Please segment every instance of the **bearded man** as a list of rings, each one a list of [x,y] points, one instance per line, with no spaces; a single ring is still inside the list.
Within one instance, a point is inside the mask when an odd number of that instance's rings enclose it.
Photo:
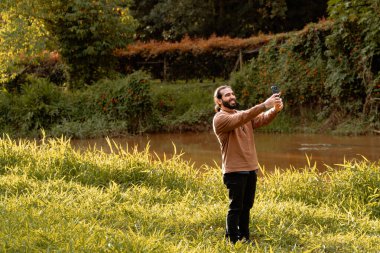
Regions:
[[[237,110],[238,103],[235,95],[231,87],[226,85],[216,88],[214,95],[215,109],[216,113],[213,119],[213,130],[217,137],[220,144],[222,159],[223,181],[228,190],[229,202],[229,207],[226,219],[226,231],[225,236],[230,242],[235,243],[239,240],[250,242],[249,222],[250,218],[250,211],[253,206],[255,197],[257,178],[257,171],[259,167],[254,140],[254,129],[269,124],[283,108],[283,104],[279,93],[274,94],[263,102],[246,110]]]

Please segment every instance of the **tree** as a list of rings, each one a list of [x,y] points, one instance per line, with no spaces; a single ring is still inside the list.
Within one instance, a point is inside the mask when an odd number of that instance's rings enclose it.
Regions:
[[[155,39],[158,40],[179,40],[187,34],[191,37],[208,37],[213,34],[220,36],[243,37],[248,37],[262,32],[267,33],[274,33],[292,30],[302,28],[306,23],[314,21],[326,14],[327,0],[271,0],[265,1],[243,0],[209,0],[205,1],[197,0],[145,0],[139,1],[135,0],[134,4],[131,7],[132,14],[140,23],[138,30],[139,38],[143,40]]]
[[[18,73],[22,72],[24,68],[19,65],[19,62],[23,60],[28,56],[46,49],[49,42],[49,36],[43,26],[42,22],[32,17],[28,19],[17,14],[14,8],[9,8],[5,10],[4,6],[0,6],[2,11],[0,11],[0,83],[5,83],[15,78]]]
[[[34,22],[39,24],[38,28],[42,31],[39,37],[45,42],[46,50],[57,50],[68,68],[70,84],[74,86],[79,86],[85,83],[90,84],[95,81],[108,74],[113,68],[116,60],[113,54],[114,49],[124,47],[131,41],[134,34],[135,25],[135,21],[129,14],[128,6],[129,2],[125,0],[61,0],[49,1],[37,0],[33,1],[23,0],[14,1],[8,0],[2,6],[6,8],[2,13],[3,27],[16,27],[17,32],[13,33],[13,38],[22,41],[22,45],[18,45],[12,50],[16,54],[31,42],[28,37],[19,37],[28,29],[35,29]],[[7,42],[6,33],[1,33],[0,41],[7,46],[2,46],[2,52],[11,46]],[[24,21],[23,26],[17,26],[16,23],[20,20]]]
[[[201,36],[205,31],[210,20],[211,14],[209,6],[209,2],[201,0],[145,0],[143,1],[135,1],[131,8],[132,14],[140,23],[139,28],[137,32],[140,39],[145,40],[153,39],[164,40],[178,40],[187,35],[194,37]]]
[[[157,24],[158,31],[162,29],[162,37],[166,40],[176,40],[181,38],[186,34],[192,37],[200,36],[207,28],[207,24],[209,21],[210,13],[208,9],[208,3],[203,0],[167,0],[154,6],[150,13],[153,24]]]

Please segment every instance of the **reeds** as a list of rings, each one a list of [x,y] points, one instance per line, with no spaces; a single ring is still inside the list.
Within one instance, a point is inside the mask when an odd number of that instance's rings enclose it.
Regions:
[[[91,148],[82,152],[74,150],[67,139],[44,139],[40,141],[13,140],[5,136],[0,141],[0,251],[5,252],[306,252],[379,252],[380,238],[379,204],[380,172],[380,162],[360,161],[347,161],[337,169],[329,168],[321,174],[312,164],[303,169],[289,169],[268,174],[263,169],[263,176],[259,178],[257,199],[251,214],[251,228],[256,244],[248,245],[239,243],[234,246],[224,242],[224,222],[228,201],[225,188],[222,183],[220,168],[203,167],[201,172],[178,154],[170,158],[160,159],[150,154],[148,145],[145,151],[138,152],[136,148],[122,149],[109,140],[112,153],[107,153]]]

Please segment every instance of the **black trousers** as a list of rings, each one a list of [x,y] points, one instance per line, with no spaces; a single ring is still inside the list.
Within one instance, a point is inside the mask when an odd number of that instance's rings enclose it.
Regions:
[[[226,238],[235,243],[237,241],[243,239],[249,239],[250,234],[249,232],[249,228],[250,210],[253,206],[254,201],[255,197],[257,178],[256,170],[249,172],[241,172],[227,173],[223,175],[223,181],[227,188],[230,202],[229,203],[229,207],[226,219]]]

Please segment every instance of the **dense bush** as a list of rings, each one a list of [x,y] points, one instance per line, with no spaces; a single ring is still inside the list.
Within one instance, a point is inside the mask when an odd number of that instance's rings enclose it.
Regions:
[[[77,137],[107,135],[112,134],[112,129],[116,133],[133,133],[145,131],[150,126],[154,120],[149,78],[145,73],[137,72],[127,77],[113,81],[103,80],[85,89],[72,92],[56,86],[46,79],[36,78],[30,78],[21,88],[21,93],[9,93],[3,90],[0,94],[0,114],[1,112],[0,125],[2,131],[22,136],[36,136],[40,129],[45,129],[47,133],[57,135],[64,134]]]
[[[63,63],[57,52],[43,52],[39,54],[32,57],[20,57],[16,65],[21,70],[14,74],[14,76],[4,83],[4,88],[12,93],[21,91],[21,86],[28,82],[28,77],[31,75],[38,78],[44,78],[58,86],[65,86],[69,80],[68,72],[67,66]]]
[[[326,83],[329,92],[336,98],[336,105],[343,104],[346,110],[362,111],[366,114],[370,113],[371,107],[373,102],[373,98],[380,97],[380,64],[379,60],[380,56],[380,28],[378,24],[380,23],[380,6],[378,0],[352,0],[348,1],[339,0],[329,1],[329,14],[334,20],[334,26],[332,32],[327,38],[326,42],[328,59],[327,66],[329,73]],[[376,120],[380,120],[378,116]]]
[[[258,57],[254,58],[242,71],[233,74],[231,82],[241,100],[243,105],[249,106],[261,101],[270,94],[270,86],[275,83],[279,84],[285,104],[286,111],[294,115],[301,115],[301,117],[311,117],[307,115],[314,115],[314,120],[324,120],[326,126],[334,128],[348,116],[352,118],[363,117],[362,121],[367,121],[368,125],[379,127],[379,117],[376,112],[379,105],[369,106],[374,97],[380,97],[378,88],[379,72],[371,72],[370,63],[362,59],[372,59],[375,50],[369,50],[366,57],[363,50],[357,53],[355,48],[365,44],[358,43],[358,39],[365,35],[352,32],[346,32],[346,36],[338,35],[342,30],[338,28],[340,24],[325,21],[307,26],[302,32],[295,33],[285,40],[273,40],[265,46],[261,48]]]
[[[27,82],[21,87],[21,94],[10,94],[2,91],[2,101],[0,107],[2,114],[2,126],[14,132],[26,133],[30,131],[32,132],[42,128],[47,128],[53,124],[59,123],[66,117],[67,113],[65,109],[66,104],[62,93],[57,86],[44,79],[29,78]]]
[[[161,131],[201,131],[210,130],[212,118],[214,114],[213,107],[213,100],[212,95],[215,88],[224,82],[219,82],[212,83],[210,80],[203,83],[196,83],[192,82],[184,83],[184,81],[171,84],[161,84],[157,83],[152,85],[152,93],[154,94],[152,97],[155,110],[157,117],[159,120],[159,125],[154,128]]]
[[[91,103],[95,107],[93,108],[96,113],[101,113],[107,115],[111,119],[125,120],[129,123],[127,131],[131,133],[135,133],[142,130],[149,125],[148,121],[153,121],[153,111],[151,99],[149,76],[148,76],[142,72],[135,72],[126,78],[115,80],[117,81],[104,80],[89,88],[86,92],[92,94]]]
[[[331,23],[321,23],[317,26],[313,25],[307,27],[300,33],[295,34],[286,40],[272,40],[259,51],[259,55],[253,59],[239,72],[233,73],[231,82],[244,106],[250,106],[261,101],[270,94],[270,86],[273,84],[278,84],[282,92],[282,96],[288,108],[292,108],[292,110],[298,112],[305,106],[323,106],[325,102],[323,95],[323,83],[326,75],[324,49],[324,40],[326,36],[331,28]]]

